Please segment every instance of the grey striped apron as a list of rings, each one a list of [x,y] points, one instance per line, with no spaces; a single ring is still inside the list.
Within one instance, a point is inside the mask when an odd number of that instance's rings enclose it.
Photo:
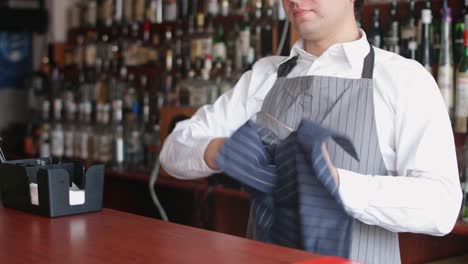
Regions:
[[[375,122],[373,90],[374,51],[372,47],[365,60],[361,79],[353,79],[322,76],[304,76],[292,78],[286,78],[296,65],[297,57],[292,58],[280,65],[277,80],[265,98],[261,110],[275,118],[293,129],[297,129],[302,119],[311,120],[323,126],[346,136],[352,140],[360,160],[359,162],[355,160],[334,142],[328,141],[327,146],[331,159],[335,167],[367,175],[388,175],[380,150]],[[350,249],[350,259],[365,263],[401,263],[398,238],[398,234],[389,231],[377,226],[370,226],[354,219],[352,230],[352,235]],[[262,239],[256,237],[257,224],[254,220],[258,214],[263,214],[261,203],[266,203],[260,199],[256,199],[251,202],[250,216],[247,236],[254,239]],[[261,119],[256,122],[268,127],[268,122],[263,123]]]

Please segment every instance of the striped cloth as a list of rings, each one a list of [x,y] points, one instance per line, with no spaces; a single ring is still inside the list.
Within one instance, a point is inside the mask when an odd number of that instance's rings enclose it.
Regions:
[[[257,237],[262,241],[305,250],[319,254],[349,257],[353,219],[346,214],[338,194],[338,187],[332,177],[322,153],[321,146],[324,141],[331,138],[354,158],[358,160],[356,152],[351,142],[345,137],[339,135],[310,121],[303,120],[296,131],[292,133],[284,140],[280,140],[274,136],[272,132],[249,121],[232,135],[220,151],[216,159],[217,165],[226,173],[247,186],[252,198],[257,206],[252,211],[257,228]]]

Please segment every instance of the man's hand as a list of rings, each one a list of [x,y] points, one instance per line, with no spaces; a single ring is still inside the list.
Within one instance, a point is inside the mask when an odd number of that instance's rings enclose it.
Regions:
[[[338,171],[331,161],[329,155],[325,142],[322,145],[322,152],[326,161],[328,165],[328,167],[337,185],[339,185],[340,181],[339,180],[339,176]]]
[[[208,167],[213,170],[219,170],[219,169],[215,163],[215,159],[219,151],[224,144],[227,139],[228,138],[215,138],[210,142],[205,150],[204,155],[204,160]]]

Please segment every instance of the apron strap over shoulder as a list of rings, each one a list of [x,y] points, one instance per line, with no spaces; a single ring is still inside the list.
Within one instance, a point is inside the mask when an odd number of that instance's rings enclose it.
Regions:
[[[374,49],[370,44],[370,50],[367,56],[365,57],[363,66],[362,75],[361,79],[373,79],[374,64],[375,60],[375,54]],[[287,77],[292,70],[296,65],[297,64],[297,60],[299,56],[294,56],[296,57],[289,58],[279,66],[277,73],[277,77],[279,78],[283,77]]]
[[[369,53],[364,60],[363,70],[362,73],[362,79],[373,79],[374,64],[375,60],[375,54],[374,49],[370,44],[370,49]]]
[[[278,69],[277,76],[278,78],[283,77],[287,77],[287,76],[297,64],[297,60],[299,56],[295,56],[287,60],[280,65]]]

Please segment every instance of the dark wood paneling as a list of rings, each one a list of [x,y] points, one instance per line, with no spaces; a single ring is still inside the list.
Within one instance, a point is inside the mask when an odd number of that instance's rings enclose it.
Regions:
[[[468,236],[453,234],[443,237],[439,237],[417,234],[401,233],[399,236],[402,261],[403,264],[416,264],[457,256],[468,254]]]

